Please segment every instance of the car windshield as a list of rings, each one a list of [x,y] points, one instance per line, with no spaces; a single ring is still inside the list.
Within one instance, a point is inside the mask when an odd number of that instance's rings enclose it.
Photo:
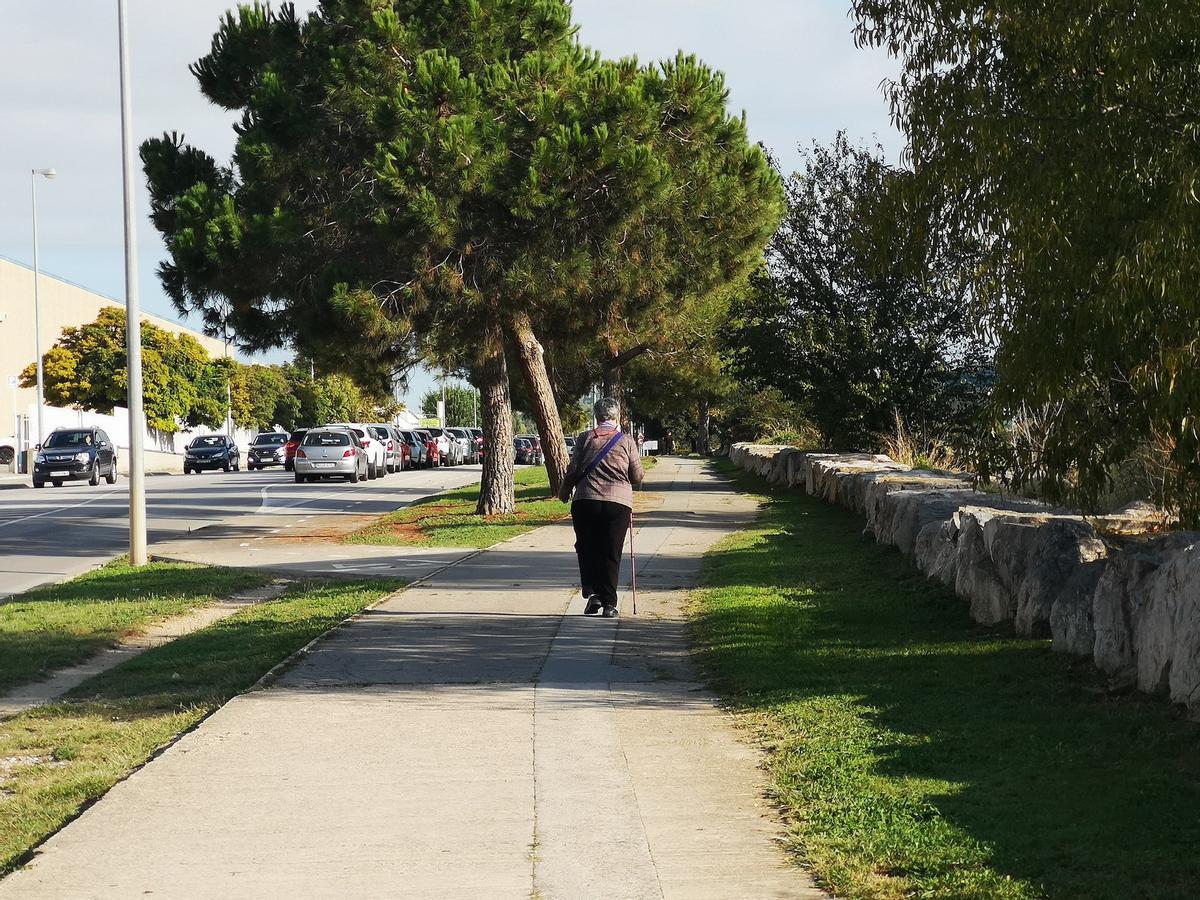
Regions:
[[[254,441],[254,446],[277,446],[285,443],[288,439],[288,435],[284,434],[272,433],[274,434],[261,434],[256,437]]]
[[[44,446],[48,448],[68,448],[90,446],[94,444],[94,438],[91,431],[59,431],[51,434],[47,439]]]
[[[190,446],[193,448],[215,448],[224,446],[225,440],[223,436],[205,436],[196,438]]]
[[[525,448],[529,446],[529,442],[524,439],[516,439],[514,443],[517,447],[521,448]]]
[[[308,433],[303,440],[303,445],[309,447],[342,447],[350,445],[350,436],[342,432],[320,432],[318,433]]]
[[[378,427],[372,427],[371,430],[374,436],[382,440],[388,440],[390,436],[385,428],[376,426]]]

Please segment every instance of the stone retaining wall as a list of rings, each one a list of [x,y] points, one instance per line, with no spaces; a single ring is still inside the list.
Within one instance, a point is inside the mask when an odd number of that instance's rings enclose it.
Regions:
[[[1186,705],[1191,714],[1200,716],[1200,533],[1138,537],[1161,514],[1139,503],[1110,516],[1086,517],[1029,500],[975,491],[972,479],[959,473],[910,469],[884,456],[806,452],[792,447],[734,444],[729,455],[736,466],[764,477],[772,485],[793,487],[861,514],[876,541],[894,545],[924,573],[951,587],[969,604],[972,618],[985,625],[1011,624],[1019,635],[1050,638],[1055,651],[1091,657],[1117,688],[1135,688]]]

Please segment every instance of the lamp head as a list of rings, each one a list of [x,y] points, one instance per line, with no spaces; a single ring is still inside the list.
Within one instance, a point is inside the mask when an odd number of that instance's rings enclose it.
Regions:
[[[52,180],[56,178],[58,173],[54,168],[47,168],[34,170],[35,175],[40,175],[48,180]]]

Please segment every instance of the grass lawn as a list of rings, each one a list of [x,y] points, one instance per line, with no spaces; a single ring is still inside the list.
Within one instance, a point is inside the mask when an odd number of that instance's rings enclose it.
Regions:
[[[81,686],[59,704],[37,709],[0,723],[0,875],[19,865],[29,849],[74,816],[85,803],[98,797],[164,745],[254,683],[280,661],[330,627],[401,586],[398,582],[300,582],[279,599],[247,608],[214,625],[147,652]]]
[[[259,572],[181,564],[156,563],[135,570],[120,560],[62,584],[32,590],[0,606],[0,693],[37,680],[54,670],[80,663],[121,638],[159,620],[182,614],[200,605],[269,583],[270,577]]]
[[[1200,890],[1200,726],[1180,720],[1167,705],[1140,697],[1108,697],[1089,663],[1052,654],[1047,643],[976,626],[953,593],[923,578],[897,551],[864,538],[859,517],[793,491],[771,492],[764,480],[725,468],[745,489],[764,495],[764,513],[755,525],[727,540],[706,558],[693,635],[710,680],[768,751],[767,765],[794,851],[838,897],[1071,898],[1195,897]]]
[[[480,491],[477,484],[424,499],[380,518],[374,523],[348,536],[346,543],[380,545],[414,545],[473,548],[486,548],[518,535],[562,519],[570,514],[570,506],[550,497],[547,471],[541,466],[518,469],[515,474],[517,510],[513,514],[485,517],[474,514]],[[657,460],[644,460],[645,468],[650,470]]]

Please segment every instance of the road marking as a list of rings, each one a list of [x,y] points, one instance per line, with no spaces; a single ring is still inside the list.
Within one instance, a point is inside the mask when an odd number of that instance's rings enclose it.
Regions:
[[[114,490],[102,493],[82,502],[68,506],[60,507],[5,522],[0,522],[0,528],[18,524],[62,512],[88,505],[115,494],[125,492],[122,490]]]

